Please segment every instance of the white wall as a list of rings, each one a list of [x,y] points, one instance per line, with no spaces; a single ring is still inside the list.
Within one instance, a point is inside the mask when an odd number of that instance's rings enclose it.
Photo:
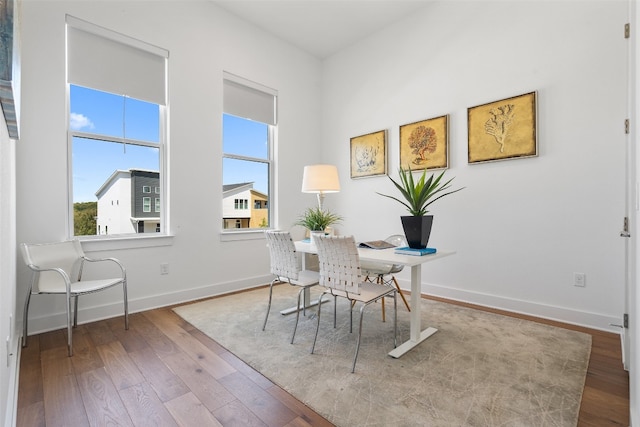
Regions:
[[[65,105],[65,13],[169,50],[170,138],[169,157],[171,229],[175,236],[170,246],[104,251],[96,255],[117,256],[127,267],[131,311],[135,311],[269,282],[268,254],[261,235],[259,240],[222,242],[220,237],[222,204],[221,148],[222,82],[224,70],[279,91],[279,125],[277,163],[280,173],[276,178],[280,191],[275,196],[280,207],[280,223],[285,228],[293,224],[304,197],[299,191],[303,167],[319,156],[319,86],[320,68],[318,60],[243,22],[206,1],[129,1],[125,2],[76,0],[67,2],[26,0],[23,5],[22,75],[23,93],[22,135],[17,150],[17,242],[44,242],[67,238],[67,149]],[[32,298],[30,332],[61,327],[64,323],[63,297],[52,304],[49,297]],[[92,318],[113,316],[122,311],[120,292],[115,290],[81,298],[79,322]],[[19,291],[18,302],[24,299],[24,284],[28,277],[26,267],[18,266]],[[169,263],[169,275],[160,275],[160,263]],[[202,197],[202,185],[210,189],[209,197]],[[95,307],[90,315],[87,307]]]
[[[625,143],[627,42],[623,37],[623,24],[628,21],[626,0],[575,2],[504,2],[437,2],[323,62],[323,161],[339,165],[342,191],[327,198],[346,217],[341,229],[362,239],[377,239],[402,231],[399,216],[405,214],[401,205],[374,193],[393,193],[392,183],[384,177],[349,180],[349,141],[351,137],[383,129],[389,129],[389,174],[397,178],[399,125],[446,114],[450,114],[450,177],[455,176],[454,184],[467,189],[435,203],[432,212],[435,216],[430,246],[455,249],[457,254],[423,269],[423,291],[454,298],[611,330],[609,323],[620,323],[623,311],[624,241],[619,236],[625,211]],[[467,163],[467,108],[532,91],[537,91],[539,157],[471,165]],[[586,272],[586,288],[573,287],[573,272]],[[404,272],[404,285],[408,287],[408,272]]]
[[[619,323],[623,307],[623,241],[618,237],[624,213],[624,136],[621,130],[626,113],[626,43],[621,35],[626,16],[627,0],[571,2],[439,2],[368,38],[322,63],[204,1],[174,2],[51,1],[23,0],[22,115],[21,141],[17,146],[17,242],[49,241],[66,238],[67,198],[64,56],[64,17],[67,13],[170,50],[170,180],[171,228],[176,237],[169,246],[108,251],[100,254],[121,257],[129,270],[131,311],[267,282],[268,256],[262,240],[222,242],[218,234],[221,214],[221,155],[222,71],[228,71],[278,90],[280,123],[277,153],[279,225],[288,229],[304,206],[314,205],[315,197],[299,193],[303,165],[320,161],[338,164],[343,190],[326,198],[325,205],[346,217],[338,231],[352,233],[364,241],[400,232],[401,207],[374,193],[394,191],[385,177],[349,180],[349,138],[380,129],[389,129],[389,173],[397,177],[399,125],[444,114],[450,114],[450,174],[465,190],[436,204],[432,246],[457,249],[457,255],[423,269],[423,291],[606,329],[610,322]],[[475,165],[466,163],[466,108],[534,90],[538,92],[539,157]],[[4,196],[6,165],[11,157],[2,152],[2,246],[10,255],[0,257],[3,313],[14,306],[4,298],[12,281],[14,216]],[[31,331],[61,327],[65,320],[62,300],[53,304],[33,299]],[[98,307],[93,316],[111,316],[121,311],[118,292],[94,296],[81,303],[80,321],[88,320],[87,306]],[[202,198],[191,184],[194,179],[211,184],[211,198]],[[27,271],[18,264],[18,306],[22,304]],[[587,273],[587,287],[572,287],[573,272]],[[170,263],[170,275],[160,276],[159,264]],[[7,377],[1,377],[0,402],[4,400]],[[195,200],[202,204],[198,210],[191,209]],[[0,142],[7,149],[4,133]],[[247,253],[255,254],[247,264]]]
[[[16,141],[9,138],[4,115],[0,113],[0,337],[1,341],[0,350],[0,422],[10,426],[13,422],[16,401],[18,358],[19,350],[19,335],[16,329],[15,315],[16,251],[16,239],[15,226],[16,222],[15,199],[15,151]]]
[[[630,327],[629,331],[630,341],[630,367],[629,371],[630,389],[630,426],[640,426],[640,329],[639,325],[640,295],[640,284],[638,280],[638,257],[637,234],[640,229],[638,225],[640,218],[640,207],[632,205],[630,209],[634,210],[631,233],[632,251],[632,259],[631,284],[628,305],[630,309]],[[636,77],[631,80],[630,89],[630,116],[632,125],[630,135],[632,146],[631,152],[634,157],[630,163],[635,164],[634,177],[637,189],[640,185],[638,179],[640,168],[640,151],[636,146],[639,134],[638,129],[639,118],[640,86],[638,82],[640,75],[640,38],[637,27],[632,24],[640,22],[640,12],[635,1],[630,1],[630,18],[631,28],[637,28],[632,33],[630,50],[631,56],[630,75]],[[635,188],[630,189],[633,193]]]

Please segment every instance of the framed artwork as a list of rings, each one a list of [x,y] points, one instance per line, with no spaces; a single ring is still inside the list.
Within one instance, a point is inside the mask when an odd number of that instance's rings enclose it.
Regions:
[[[468,163],[475,163],[537,156],[536,105],[536,92],[533,92],[473,107],[468,108]]]
[[[448,115],[438,117],[424,120],[400,126],[400,166],[405,169],[410,168],[413,170],[432,169],[443,169],[448,167]]]
[[[350,175],[352,179],[356,178],[380,175],[386,175],[387,171],[387,130],[383,130],[355,137],[350,139]]]

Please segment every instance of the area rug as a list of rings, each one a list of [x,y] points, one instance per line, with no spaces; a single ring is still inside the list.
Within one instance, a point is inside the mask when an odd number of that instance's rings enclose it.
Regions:
[[[295,304],[297,289],[285,284],[274,287],[274,299],[266,330],[261,330],[267,306],[268,289],[262,288],[174,308],[176,313],[337,426],[576,426],[591,346],[591,335],[431,300],[422,300],[422,325],[436,327],[438,332],[397,360],[386,354],[393,348],[392,300],[387,302],[387,321],[382,323],[380,303],[370,305],[365,312],[363,338],[355,373],[350,372],[355,349],[358,316],[354,314],[354,333],[349,334],[349,305],[339,298],[337,309],[338,328],[333,328],[333,300],[323,305],[319,335],[314,355],[310,353],[317,318],[315,309],[308,309],[305,316],[301,315],[294,344],[289,343],[296,315],[281,315],[279,311]],[[409,314],[398,298],[399,343],[409,338]]]

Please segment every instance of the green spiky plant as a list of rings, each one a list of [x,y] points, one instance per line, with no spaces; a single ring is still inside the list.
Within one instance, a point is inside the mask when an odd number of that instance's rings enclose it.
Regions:
[[[445,171],[443,171],[438,175],[433,174],[427,178],[427,170],[425,169],[418,180],[414,180],[413,174],[411,168],[404,169],[400,166],[399,170],[400,182],[398,182],[389,176],[389,178],[401,193],[405,200],[404,201],[396,197],[380,193],[376,193],[394,200],[405,206],[412,216],[423,216],[429,212],[427,208],[438,199],[457,192],[465,187],[446,192],[451,186],[452,178],[446,181],[442,181]]]
[[[318,206],[314,208],[308,208],[303,214],[299,216],[298,221],[294,224],[302,226],[312,231],[323,231],[330,225],[340,222],[342,217],[327,210],[320,209]]]

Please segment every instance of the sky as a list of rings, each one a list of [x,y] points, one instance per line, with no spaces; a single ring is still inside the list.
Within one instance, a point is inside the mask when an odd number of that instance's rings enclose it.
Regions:
[[[154,146],[159,140],[159,105],[72,85],[70,93],[70,130],[151,142]],[[115,143],[75,137],[72,150],[73,164],[73,202],[97,201],[95,194],[100,187],[116,170],[134,168],[159,171],[159,149],[154,147]],[[264,159],[268,158],[268,125],[228,115],[223,116],[223,125],[224,151],[232,154]],[[254,188],[268,195],[267,167],[262,163],[225,159],[223,163],[223,184],[254,182]],[[211,168],[219,169],[219,159],[212,159]]]

